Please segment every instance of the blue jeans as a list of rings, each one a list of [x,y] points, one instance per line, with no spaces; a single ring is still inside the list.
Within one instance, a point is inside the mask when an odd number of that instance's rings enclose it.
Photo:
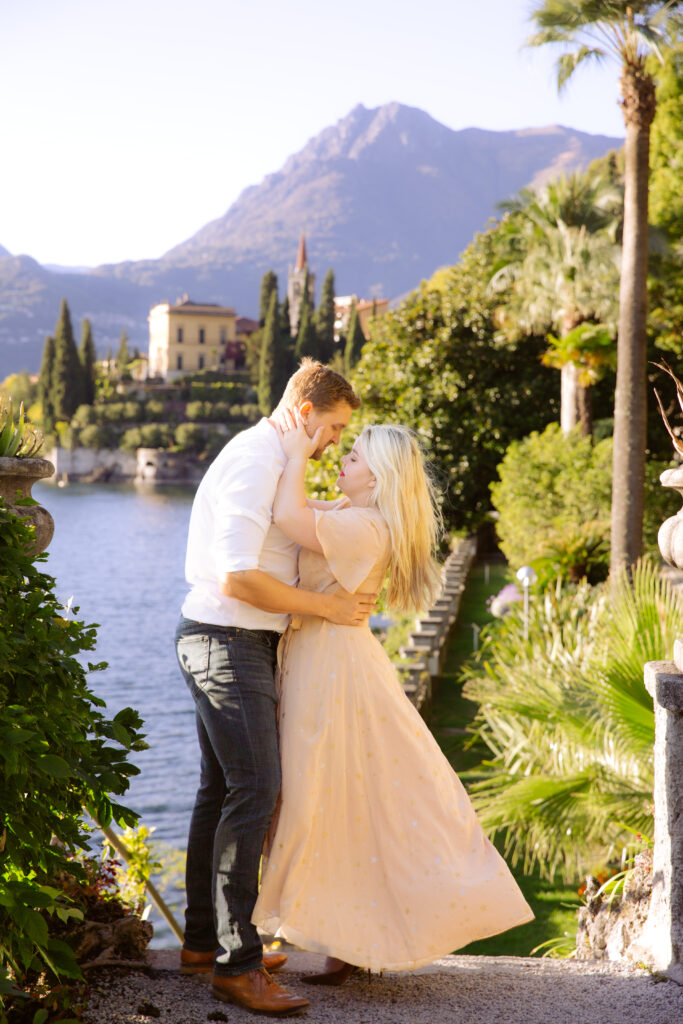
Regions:
[[[214,973],[231,977],[260,967],[262,960],[262,944],[251,918],[258,891],[258,877],[261,853],[280,788],[280,766],[278,746],[274,676],[278,633],[209,625],[181,618],[176,633],[176,648],[179,664],[196,704],[196,721],[201,757],[201,775],[189,831],[186,876],[187,905],[184,947],[195,952],[217,951]]]

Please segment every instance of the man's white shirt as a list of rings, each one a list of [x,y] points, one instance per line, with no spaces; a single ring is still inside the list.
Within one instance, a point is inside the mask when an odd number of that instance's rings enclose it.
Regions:
[[[227,444],[211,465],[200,484],[195,497],[190,520],[185,569],[186,578],[191,588],[182,606],[182,613],[185,618],[211,624],[284,631],[289,621],[289,615],[266,612],[220,593],[220,581],[225,573],[257,569],[289,585],[298,583],[298,545],[290,540],[272,522],[272,508],[279,479],[287,460],[276,431],[264,417],[258,424],[240,433]]]

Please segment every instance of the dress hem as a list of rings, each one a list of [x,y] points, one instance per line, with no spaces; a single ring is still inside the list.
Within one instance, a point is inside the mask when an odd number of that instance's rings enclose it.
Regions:
[[[532,912],[513,922],[502,927],[494,928],[484,933],[475,932],[463,942],[455,946],[451,945],[446,949],[432,953],[427,957],[419,957],[410,961],[390,962],[370,958],[364,953],[359,957],[358,951],[317,941],[289,925],[280,923],[278,918],[267,918],[259,921],[251,920],[262,930],[286,941],[308,952],[318,953],[337,958],[361,968],[378,971],[410,971],[429,964],[462,948],[475,941],[479,941],[530,922],[536,918]]]

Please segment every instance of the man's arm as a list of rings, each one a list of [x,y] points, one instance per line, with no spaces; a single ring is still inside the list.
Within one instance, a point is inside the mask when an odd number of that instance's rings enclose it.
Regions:
[[[254,606],[266,612],[318,616],[340,625],[362,625],[375,608],[378,594],[348,594],[345,590],[333,594],[317,593],[294,587],[277,580],[258,569],[225,573],[221,580],[221,592],[227,596]]]

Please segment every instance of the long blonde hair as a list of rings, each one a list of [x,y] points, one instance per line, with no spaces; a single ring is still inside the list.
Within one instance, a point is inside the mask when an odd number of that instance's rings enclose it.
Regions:
[[[440,568],[434,557],[442,529],[441,515],[435,497],[435,491],[426,469],[423,455],[416,436],[409,428],[399,425],[364,426],[359,439],[363,455],[377,481],[369,500],[382,514],[389,528],[391,539],[391,554],[387,600],[390,607],[399,612],[418,611],[430,605],[438,594],[441,584]]]

